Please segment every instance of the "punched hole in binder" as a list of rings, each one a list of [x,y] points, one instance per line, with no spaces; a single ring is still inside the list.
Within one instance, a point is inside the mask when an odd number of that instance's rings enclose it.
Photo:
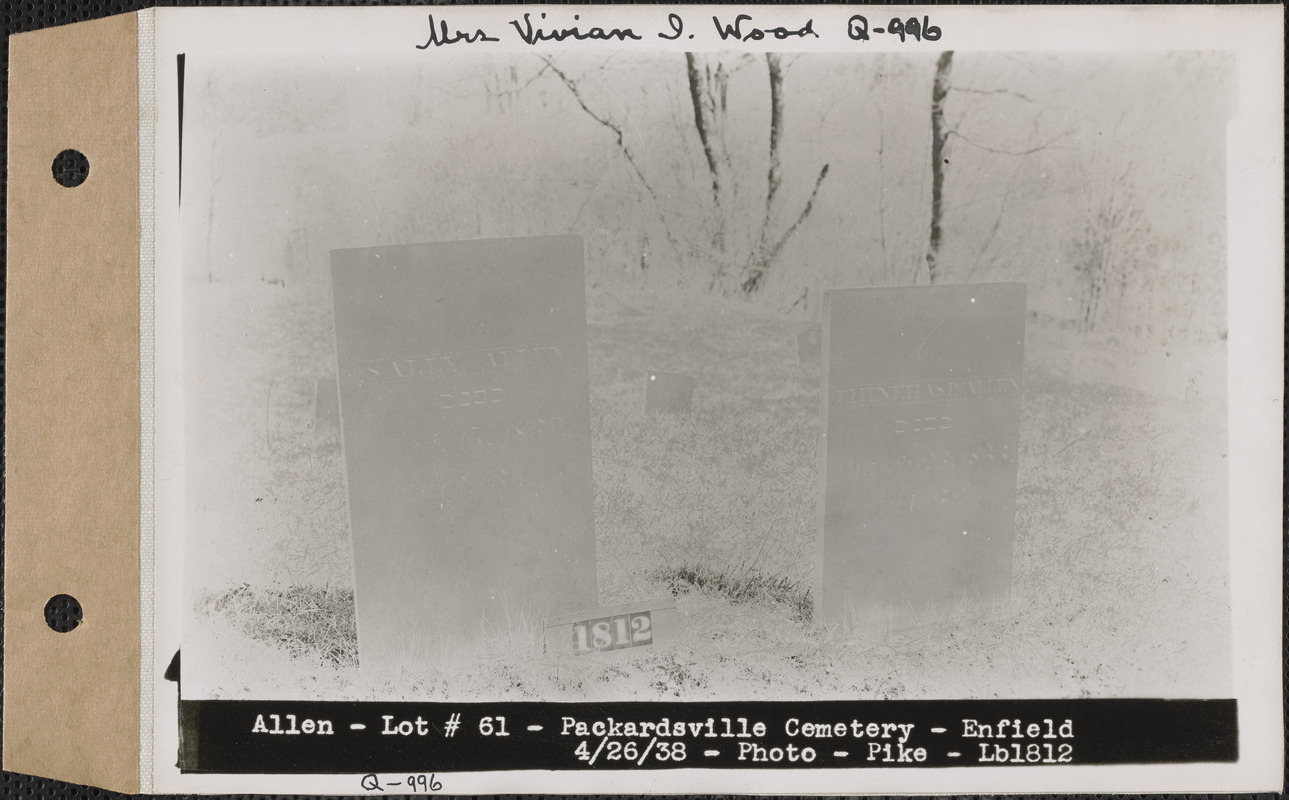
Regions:
[[[52,162],[51,169],[54,180],[60,185],[67,188],[74,188],[84,183],[88,176],[90,166],[87,157],[82,153],[74,149],[66,149],[59,153]]]
[[[83,619],[83,611],[80,603],[74,597],[64,594],[52,596],[45,606],[44,613],[46,624],[53,630],[60,633],[68,633],[77,627]]]

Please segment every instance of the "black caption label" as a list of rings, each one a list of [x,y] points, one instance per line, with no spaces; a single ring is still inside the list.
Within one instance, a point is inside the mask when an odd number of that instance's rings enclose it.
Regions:
[[[367,774],[421,774],[513,770],[618,770],[694,768],[820,768],[1016,766],[1232,762],[1238,759],[1237,709],[1235,700],[1099,700],[727,702],[719,703],[642,702],[620,703],[388,703],[241,701],[180,701],[182,771],[210,773]]]

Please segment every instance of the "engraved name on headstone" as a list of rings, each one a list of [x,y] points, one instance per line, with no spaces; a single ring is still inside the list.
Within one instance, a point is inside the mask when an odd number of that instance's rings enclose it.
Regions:
[[[550,236],[382,247],[332,251],[332,269],[341,422],[352,532],[360,661],[364,668],[421,659],[540,626],[542,617],[594,605],[596,594],[583,249],[579,236]]]
[[[824,426],[822,538],[818,554],[816,596],[823,619],[851,627],[902,626],[949,615],[1007,597],[1010,586],[1021,399],[1026,290],[1023,283],[833,290],[825,296],[823,403]]]

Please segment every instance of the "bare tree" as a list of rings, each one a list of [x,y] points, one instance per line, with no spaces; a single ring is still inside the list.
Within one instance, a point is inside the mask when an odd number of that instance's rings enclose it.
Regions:
[[[657,212],[673,250],[679,257],[696,256],[707,261],[708,289],[723,294],[755,295],[785,246],[809,216],[829,166],[823,164],[810,192],[795,214],[785,210],[785,186],[790,176],[785,174],[782,156],[785,122],[784,64],[779,53],[765,55],[769,99],[768,148],[764,184],[752,177],[748,164],[757,162],[740,150],[747,138],[730,126],[742,117],[730,111],[730,83],[736,72],[759,61],[746,53],[733,62],[689,53],[685,54],[685,85],[692,114],[692,129],[702,153],[705,170],[700,186],[690,186],[691,200],[703,211],[680,214],[670,210],[676,203],[663,203],[656,185],[661,178],[641,156],[623,124],[589,100],[580,79],[560,69],[552,59],[544,58],[546,67],[562,81],[584,113],[613,134],[617,148]],[[683,247],[676,231],[697,228],[699,246]]]
[[[1082,223],[1069,245],[1070,258],[1080,292],[1079,325],[1089,332],[1097,326],[1108,289],[1117,289],[1117,299],[1122,300],[1133,266],[1143,263],[1152,240],[1141,203],[1130,191],[1130,176],[1138,165],[1130,158],[1117,164],[1103,163],[1112,157],[1111,152],[1095,154],[1084,175],[1082,190],[1084,207]],[[1126,118],[1124,113],[1109,131],[1108,141],[1116,145]]]
[[[552,59],[546,56],[541,56],[546,68],[555,74],[572,94],[583,111],[594,120],[614,134],[616,145],[651,200],[660,220],[667,237],[675,249],[680,249],[669,224],[668,216],[658,194],[642,170],[635,151],[628,141],[622,126],[604,114],[598,113],[589,106],[577,82],[557,66]]]
[[[926,258],[928,281],[934,284],[943,277],[940,261],[940,252],[943,242],[943,219],[946,208],[944,197],[946,168],[949,164],[947,149],[950,138],[955,137],[975,149],[992,154],[1014,157],[1024,157],[1057,147],[1056,143],[1074,131],[1066,131],[1036,144],[1041,113],[1034,118],[1035,130],[1031,139],[1023,149],[1014,150],[991,146],[967,138],[960,130],[966,114],[960,114],[951,128],[945,122],[945,104],[951,92],[988,96],[1007,96],[1029,104],[1033,102],[1031,98],[1005,87],[983,89],[953,85],[951,79],[954,51],[945,51],[939,57],[932,86],[931,111],[931,154],[932,194],[929,237]],[[998,214],[968,272],[973,272],[1000,228],[1014,187],[1010,179],[1001,195]]]
[[[764,215],[757,244],[743,272],[740,288],[745,295],[752,295],[759,287],[761,281],[783,247],[809,215],[820,187],[828,172],[829,165],[825,163],[820,171],[809,196],[796,219],[777,236],[771,232],[774,228],[774,220],[777,215],[775,202],[782,180],[780,149],[783,130],[783,75],[778,54],[768,53],[766,57],[770,84],[771,113],[769,137],[769,164]]]
[[[711,181],[714,225],[712,242],[718,260],[709,287],[724,294],[736,291],[748,296],[755,294],[782,249],[810,214],[816,197],[829,168],[824,164],[815,180],[811,193],[794,219],[786,225],[780,222],[783,215],[779,198],[783,180],[782,147],[784,128],[784,70],[780,54],[769,53],[765,56],[770,104],[768,140],[768,158],[763,211],[759,225],[753,227],[744,250],[731,238],[731,228],[738,217],[749,213],[738,204],[739,179],[725,134],[728,108],[728,86],[731,73],[720,60],[713,71],[710,64],[700,67],[696,54],[686,53],[687,78],[694,114],[694,125],[702,145]]]
[[[693,123],[701,144],[710,179],[712,207],[718,210],[732,207],[737,186],[731,174],[734,169],[724,128],[728,103],[728,89],[731,73],[723,62],[717,62],[715,70],[708,65],[700,67],[696,54],[687,52],[685,56],[687,83],[693,111]],[[711,231],[711,244],[716,254],[725,254],[729,249],[729,225],[723,214],[714,215],[715,224]],[[710,288],[714,289],[724,276],[727,266],[722,258],[713,272]]]
[[[1077,208],[1062,221],[1073,226],[1063,245],[1062,256],[1073,272],[1078,326],[1087,331],[1149,296],[1149,268],[1179,235],[1155,228],[1159,215],[1148,211],[1166,200],[1148,200],[1141,188],[1151,174],[1164,181],[1153,150],[1133,150],[1132,142],[1157,140],[1169,134],[1170,106],[1220,94],[1224,78],[1204,62],[1178,62],[1174,68],[1190,67],[1184,79],[1167,83],[1175,88],[1120,110],[1118,119],[1089,117],[1075,104],[1083,85],[1111,62],[1090,61],[1084,77],[1074,73],[1065,85],[1047,87],[1042,103],[1008,85],[988,82],[974,87],[952,85],[946,67],[946,52],[938,64],[933,91],[932,129],[934,169],[943,170],[933,182],[932,232],[928,251],[929,278],[933,281],[943,279],[943,265],[936,262],[943,239],[940,228],[948,205],[943,198],[947,142],[954,137],[973,150],[1013,160],[1009,171],[996,160],[988,172],[995,175],[1009,174],[997,196],[998,216],[984,234],[973,262],[960,275],[969,278],[992,245],[1011,209],[1029,203],[1035,191],[1044,192],[1043,173],[1025,182],[1022,163],[1032,157],[1045,161],[1047,151],[1070,151],[1053,162],[1071,179],[1065,191],[1080,199]],[[945,98],[959,93],[1008,104],[992,112],[977,113],[977,133],[967,134],[962,123],[981,107],[972,106],[945,125]],[[1081,129],[1098,131],[1095,137],[1075,147],[1062,143]],[[1034,124],[1027,141],[1021,140],[1015,120],[1028,116]],[[1060,133],[1045,133],[1045,116],[1066,120]],[[969,202],[983,202],[983,198],[973,196]],[[997,120],[1009,120],[999,128]]]
[[[926,258],[928,279],[933,285],[939,277],[938,260],[942,237],[944,166],[948,161],[944,156],[944,147],[946,135],[944,119],[944,102],[950,90],[949,80],[952,67],[953,51],[944,51],[938,59],[932,91],[931,114],[932,139],[931,156],[932,182],[932,198],[929,241]]]

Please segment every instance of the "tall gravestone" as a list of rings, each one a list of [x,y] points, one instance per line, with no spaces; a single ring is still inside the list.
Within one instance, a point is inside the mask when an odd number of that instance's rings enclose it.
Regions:
[[[823,450],[823,529],[817,569],[816,596],[822,619],[853,627],[913,624],[1005,598],[1010,586],[1021,399],[1026,288],[1022,283],[832,290],[825,295],[823,409],[826,433]]]
[[[360,662],[364,668],[431,657],[527,626],[539,637],[542,617],[594,605],[596,594],[583,250],[580,236],[554,236],[377,247],[331,252],[340,410],[352,533]]]

